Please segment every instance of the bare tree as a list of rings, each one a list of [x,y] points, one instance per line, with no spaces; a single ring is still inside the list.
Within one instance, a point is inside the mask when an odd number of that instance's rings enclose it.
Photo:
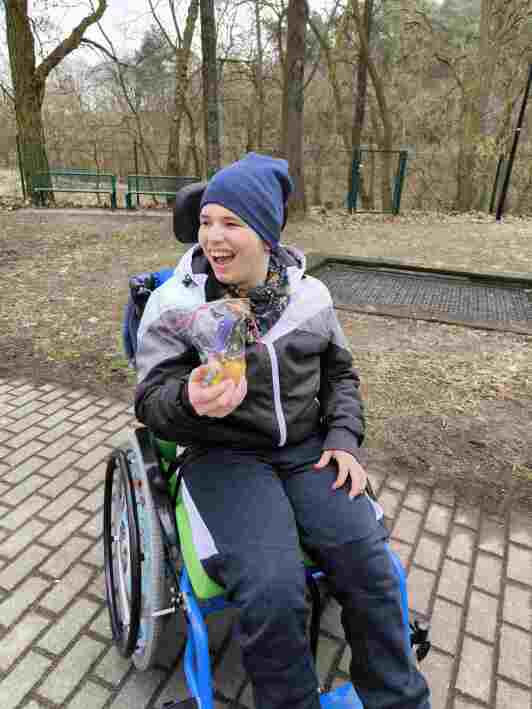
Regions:
[[[217,52],[216,46],[217,42],[214,0],[200,0],[201,20],[202,67],[205,132],[206,164],[207,177],[209,177],[220,168],[221,153],[220,146],[220,127],[218,89]]]
[[[107,0],[98,0],[97,7],[80,22],[65,39],[56,45],[38,65],[36,56],[34,30],[28,7],[28,0],[3,0],[5,12],[7,36],[17,127],[21,146],[22,168],[28,189],[31,193],[33,175],[48,168],[44,130],[42,118],[42,109],[47,79],[51,71],[57,67],[65,57],[78,48],[87,29],[101,19],[107,7]]]
[[[307,0],[290,0],[288,8],[287,43],[284,67],[284,78],[282,116],[281,152],[289,161],[291,173],[295,183],[295,188],[291,203],[293,211],[305,213],[306,209],[305,187],[304,182],[303,137],[304,88],[305,48],[306,30],[308,15]]]

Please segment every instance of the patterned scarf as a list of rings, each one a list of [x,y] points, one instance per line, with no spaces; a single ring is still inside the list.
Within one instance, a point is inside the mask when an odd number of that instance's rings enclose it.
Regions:
[[[250,345],[254,344],[271,329],[280,318],[289,303],[290,291],[287,267],[276,252],[272,251],[270,255],[269,266],[265,283],[250,289],[237,286],[220,284],[223,298],[244,298],[249,299],[251,315],[247,322],[246,344]]]

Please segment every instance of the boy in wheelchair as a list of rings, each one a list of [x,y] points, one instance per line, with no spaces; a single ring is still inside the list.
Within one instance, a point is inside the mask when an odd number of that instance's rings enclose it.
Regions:
[[[187,448],[180,467],[182,498],[190,520],[195,547],[207,574],[225,588],[228,597],[240,606],[239,633],[244,665],[251,678],[257,709],[318,709],[318,682],[306,632],[305,576],[300,544],[326,574],[334,595],[342,607],[342,623],[352,652],[351,679],[365,708],[429,709],[429,691],[407,648],[398,583],[390,557],[380,509],[366,493],[367,480],[363,456],[364,418],[358,378],[328,290],[320,281],[305,275],[304,256],[294,248],[280,246],[280,235],[292,186],[286,162],[253,153],[215,174],[202,194],[198,243],[185,254],[172,277],[150,295],[138,330],[136,416],[157,436]],[[209,385],[209,371],[192,345],[187,314],[207,302],[244,297],[250,305],[246,325],[246,374],[235,381],[231,377]]]

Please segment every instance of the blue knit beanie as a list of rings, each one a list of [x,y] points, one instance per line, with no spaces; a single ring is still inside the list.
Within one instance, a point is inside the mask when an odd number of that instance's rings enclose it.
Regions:
[[[278,246],[284,219],[285,204],[294,187],[288,172],[288,161],[254,153],[248,153],[244,158],[217,172],[209,181],[202,197],[200,208],[210,203],[216,203],[228,209],[237,215],[266,242],[274,249]]]

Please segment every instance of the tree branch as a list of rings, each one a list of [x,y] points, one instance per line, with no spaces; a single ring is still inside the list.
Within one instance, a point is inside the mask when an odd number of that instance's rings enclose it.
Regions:
[[[85,17],[60,44],[55,47],[41,63],[36,70],[36,79],[37,77],[43,84],[50,73],[65,57],[78,48],[85,32],[90,26],[98,22],[103,15],[107,7],[107,0],[98,0],[98,6],[93,12]]]

